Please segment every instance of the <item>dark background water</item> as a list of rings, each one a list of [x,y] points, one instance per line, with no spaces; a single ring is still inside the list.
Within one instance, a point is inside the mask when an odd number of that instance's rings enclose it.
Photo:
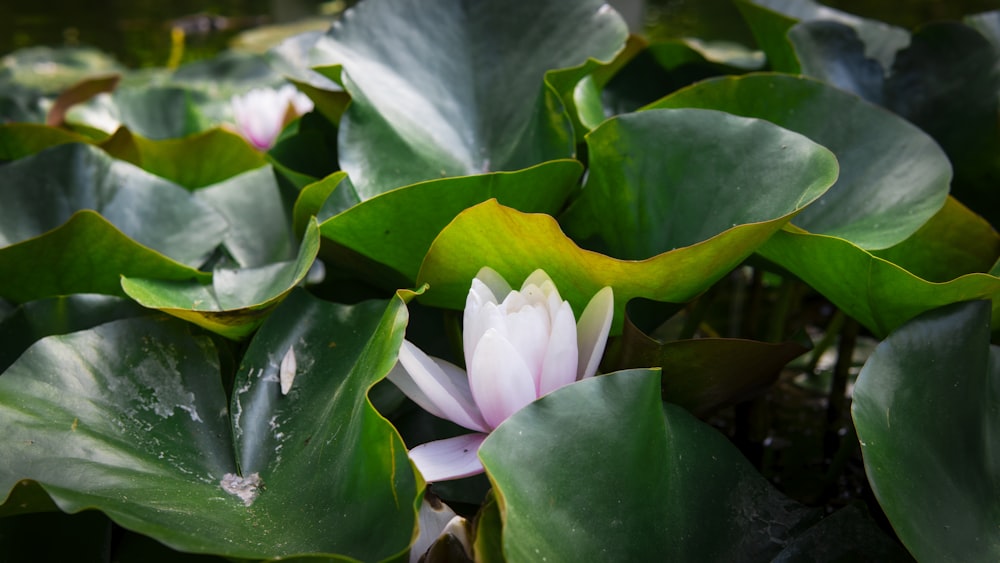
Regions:
[[[334,14],[353,0],[322,2],[318,0],[88,0],[52,0],[24,1],[0,0],[0,54],[31,46],[91,45],[113,54],[123,63],[131,67],[164,66],[171,55],[171,28],[184,30],[184,62],[207,57],[221,49],[240,31],[268,24],[289,22],[323,13]],[[636,25],[650,38],[680,36],[738,40],[752,45],[750,35],[731,0],[612,0],[613,4],[621,4],[623,12],[632,11]],[[962,15],[1000,8],[1000,0],[824,0],[827,5],[909,28],[934,20],[959,19]]]

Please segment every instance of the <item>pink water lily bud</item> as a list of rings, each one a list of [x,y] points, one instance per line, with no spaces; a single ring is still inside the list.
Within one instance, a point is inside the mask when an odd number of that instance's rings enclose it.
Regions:
[[[577,380],[595,375],[606,344],[613,316],[613,290],[606,286],[595,294],[577,321],[568,302],[562,299],[555,285],[545,272],[539,269],[532,273],[517,292],[494,270],[484,266],[472,281],[464,314],[463,343],[467,372],[448,362],[427,355],[407,340],[401,346],[398,363],[388,377],[408,397],[430,413],[476,432],[417,446],[410,451],[411,459],[428,482],[447,480],[472,475],[484,471],[477,455],[478,449],[489,433],[515,412],[543,395]]]
[[[306,113],[314,107],[310,99],[287,83],[279,89],[265,88],[257,88],[240,95],[232,96],[231,105],[238,132],[250,143],[259,150],[267,150],[273,145],[284,126],[293,119]]]

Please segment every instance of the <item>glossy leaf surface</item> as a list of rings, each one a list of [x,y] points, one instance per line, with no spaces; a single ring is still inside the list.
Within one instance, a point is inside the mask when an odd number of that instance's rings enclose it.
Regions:
[[[995,526],[1000,454],[998,436],[998,382],[1000,378],[1000,348],[990,345],[990,304],[984,300],[954,304],[924,314],[900,327],[879,346],[861,371],[854,391],[853,414],[864,457],[866,470],[877,498],[901,540],[919,561],[982,561],[1000,558],[1000,533]]]
[[[676,93],[648,107],[696,107],[714,109],[767,120],[804,135],[833,151],[840,166],[840,175],[836,183],[819,200],[793,219],[794,224],[811,232],[841,237],[865,249],[879,249],[894,245],[911,235],[943,206],[949,190],[951,169],[947,156],[931,138],[914,126],[884,110],[815,80],[777,74],[755,74],[709,80]]]
[[[591,58],[610,61],[623,46],[628,31],[622,18],[598,0],[548,0],[532,3],[514,1],[478,2],[465,0],[401,1],[372,0],[357,5],[333,26],[326,41],[318,41],[314,49],[327,64],[343,66],[342,74],[338,69],[319,70],[340,81],[353,99],[340,121],[339,158],[364,200],[392,188],[434,178],[524,168],[552,159],[573,157],[575,146],[571,122],[555,92],[544,83],[547,71],[579,66]]]
[[[260,331],[243,360],[229,407],[220,382],[217,352],[209,340],[175,320],[142,318],[118,321],[68,335],[47,337],[30,348],[0,379],[0,420],[7,431],[7,454],[0,459],[0,489],[9,490],[20,478],[37,480],[65,512],[97,507],[121,525],[183,550],[255,559],[306,553],[337,553],[368,560],[387,558],[407,548],[415,520],[415,482],[401,442],[392,427],[373,410],[366,398],[367,389],[392,368],[407,316],[401,299],[348,306],[327,304],[300,293],[289,299]],[[299,361],[289,393],[281,393],[277,366],[292,346]],[[240,486],[225,475],[258,476],[262,487],[239,498]]]
[[[808,521],[811,512],[778,494],[724,437],[677,406],[660,404],[658,372],[637,370],[599,376],[559,389],[514,414],[488,437],[479,453],[494,486],[504,519],[503,548],[508,561],[581,560],[599,559],[621,561],[678,560],[688,561],[765,560],[777,553],[790,528]],[[596,445],[581,449],[580,442]]]

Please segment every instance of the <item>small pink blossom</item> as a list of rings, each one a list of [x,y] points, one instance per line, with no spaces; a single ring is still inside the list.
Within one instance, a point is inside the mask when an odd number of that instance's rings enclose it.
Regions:
[[[233,96],[231,104],[238,132],[257,149],[264,151],[272,146],[283,128],[291,120],[311,110],[314,106],[310,99],[287,83],[279,89],[265,88],[257,88],[240,95]]]

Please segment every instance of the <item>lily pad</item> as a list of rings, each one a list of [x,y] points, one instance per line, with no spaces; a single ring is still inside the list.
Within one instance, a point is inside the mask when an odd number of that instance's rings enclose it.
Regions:
[[[179,139],[150,140],[138,135],[130,135],[139,159],[133,163],[151,173],[169,180],[189,189],[194,189],[215,184],[262,166],[266,163],[264,157],[237,134],[221,129],[216,128]]]
[[[797,276],[871,331],[877,337],[881,338],[918,314],[947,304],[974,299],[994,299],[994,322],[1000,322],[1000,278],[986,273],[967,274],[944,283],[929,282],[840,238],[785,230],[778,233],[758,250],[759,254]]]
[[[764,561],[777,554],[792,530],[815,519],[814,513],[777,493],[725,437],[676,406],[660,404],[659,373],[651,370],[633,370],[596,377],[561,388],[520,410],[496,429],[481,446],[480,457],[493,485],[504,522],[503,549],[508,560],[580,561],[598,559],[612,561]]]
[[[464,0],[369,0],[353,7],[330,29],[329,39],[315,43],[315,58],[337,67],[318,69],[325,75],[340,82],[353,99],[340,120],[339,155],[342,169],[347,171],[364,200],[392,188],[436,178],[525,168],[545,161],[574,156],[574,131],[555,89],[546,83],[546,72],[583,65],[590,59],[610,61],[623,46],[627,33],[626,25],[618,14],[598,0],[550,0],[528,3],[511,0],[484,2]]]
[[[837,162],[828,150],[799,135],[762,120],[748,119],[714,111],[689,109],[643,111],[610,119],[587,135],[590,169],[582,194],[560,220],[574,239],[623,259],[643,259],[702,243],[713,248],[715,266],[701,273],[713,281],[743,260],[754,248],[829,188],[837,178]],[[711,239],[725,232],[732,232],[724,249],[711,243]]]
[[[852,411],[870,483],[877,498],[897,534],[918,561],[986,561],[1000,559],[1000,536],[995,523],[1000,453],[997,437],[1000,370],[1000,348],[990,345],[990,303],[983,301],[956,303],[921,315],[899,328],[878,346],[860,373],[854,390]]]
[[[730,338],[707,338],[678,340],[662,343],[646,335],[626,318],[622,336],[609,350],[615,369],[658,367],[662,370],[661,392],[664,400],[682,406],[697,416],[701,416],[723,406],[734,404],[752,397],[774,382],[786,364],[808,350],[795,342],[772,343]]]
[[[349,306],[329,304],[297,292],[276,311],[251,344],[239,370],[231,403],[221,385],[217,351],[208,337],[191,334],[191,325],[167,318],[123,320],[37,342],[0,378],[0,423],[6,429],[5,454],[0,460],[0,490],[7,491],[23,478],[37,481],[66,513],[97,508],[119,524],[179,550],[250,559],[327,553],[367,560],[383,560],[404,552],[414,534],[417,492],[415,478],[397,433],[369,404],[365,392],[391,369],[404,333],[406,310],[401,297]],[[292,348],[298,361],[291,388],[282,394],[278,365]]]
[[[178,186],[148,173],[128,163],[113,159],[96,147],[84,144],[69,144],[58,146],[0,167],[0,190],[4,203],[0,208],[0,248],[22,242],[48,247],[47,253],[63,253],[62,249],[46,243],[47,232],[61,226],[75,213],[82,210],[93,210],[135,242],[185,264],[200,265],[221,240],[227,224],[221,215]],[[27,270],[30,261],[19,267]],[[100,263],[96,258],[90,258],[91,263]],[[69,257],[80,262],[83,257]]]
[[[467,208],[492,198],[503,204],[520,210],[553,214],[560,209],[568,195],[575,189],[583,166],[574,160],[550,161],[525,170],[433,180],[393,190],[365,201],[323,221],[320,229],[324,238],[393,269],[412,285],[417,278],[421,263],[436,236],[454,217]],[[301,213],[303,206],[297,205],[296,210]]]
[[[729,77],[709,80],[673,94],[648,107],[695,107],[720,110],[740,115],[764,119],[806,136],[834,152],[840,165],[840,175],[836,183],[819,200],[793,219],[795,225],[811,232],[840,237],[866,249],[880,249],[895,245],[915,232],[943,206],[949,191],[951,168],[947,157],[933,139],[906,121],[878,107],[823,83],[806,78],[775,74],[753,74],[740,77]]]
[[[319,249],[319,228],[314,220],[306,230],[296,260],[271,264],[254,268],[232,269],[220,268],[213,271],[211,286],[195,282],[178,282],[153,279],[122,277],[121,284],[126,294],[143,306],[160,310],[232,339],[243,339],[259,327],[267,315],[304,279],[315,259]]]
[[[615,293],[615,315],[611,332],[616,334],[622,330],[625,304],[633,297],[644,297],[658,301],[681,303],[696,297],[743,259],[745,248],[753,249],[765,241],[772,231],[765,229],[749,233],[740,229],[730,229],[706,241],[661,254],[647,260],[621,260],[581,248],[565,235],[552,217],[545,214],[525,214],[490,200],[461,212],[434,240],[417,277],[417,284],[429,283],[430,287],[420,300],[427,305],[456,309],[464,308],[470,282],[483,265],[488,265],[516,285],[537,268],[543,268],[554,281],[564,299],[569,301],[578,316],[589,301],[603,286],[613,286]]]

